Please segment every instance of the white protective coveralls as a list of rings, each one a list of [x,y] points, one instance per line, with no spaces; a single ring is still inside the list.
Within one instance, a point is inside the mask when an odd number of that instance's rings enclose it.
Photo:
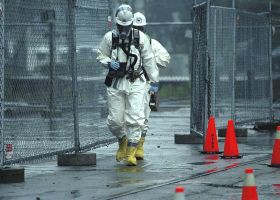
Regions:
[[[157,71],[157,76],[155,80],[150,82],[159,82],[159,68],[166,68],[170,61],[170,56],[166,49],[162,46],[160,42],[154,39],[151,39],[151,44],[154,55],[155,56],[156,64],[155,70]],[[145,109],[144,107],[145,118],[144,125],[142,128],[142,137],[145,137],[149,127],[148,122],[151,110],[149,104],[151,96],[150,97],[149,91],[150,87],[150,83],[148,83],[147,86],[147,90],[144,105]]]
[[[144,99],[146,96],[146,92],[147,82],[143,74],[133,82],[126,78],[127,74],[124,78],[114,78],[111,86],[107,88],[108,102],[109,114],[107,118],[107,124],[111,132],[119,139],[126,135],[129,143],[138,143],[141,136],[141,130],[145,120],[144,111]],[[156,70],[156,63],[150,42],[146,35],[139,30],[139,44],[140,48],[138,49],[131,43],[130,50],[131,53],[137,55],[137,61],[133,69],[136,70],[141,67],[141,62],[145,70],[151,81],[156,81],[158,76],[158,71]],[[112,50],[112,31],[108,31],[105,35],[102,40],[98,49],[97,55],[98,54],[97,58],[107,69],[109,63],[113,60],[117,60],[120,62],[127,62],[127,70],[133,61],[133,58],[126,55],[120,47]],[[132,28],[132,33],[134,33]]]

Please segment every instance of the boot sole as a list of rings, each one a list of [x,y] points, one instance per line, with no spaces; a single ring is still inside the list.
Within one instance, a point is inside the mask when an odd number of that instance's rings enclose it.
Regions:
[[[135,163],[130,161],[128,161],[126,160],[125,162],[127,166],[137,166],[137,159]]]
[[[144,157],[136,157],[137,160],[144,160]]]
[[[137,164],[135,164],[127,163],[127,166],[137,166]]]

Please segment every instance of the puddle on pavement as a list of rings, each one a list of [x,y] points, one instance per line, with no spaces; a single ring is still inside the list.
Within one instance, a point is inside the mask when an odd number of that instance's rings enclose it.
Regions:
[[[233,163],[229,165],[224,168],[225,169],[229,169],[234,168],[240,165],[238,164],[240,163]]]
[[[217,162],[210,161],[206,161],[204,162],[196,162],[190,163],[188,164],[195,165],[208,165],[216,163]]]
[[[143,183],[145,181],[138,179],[127,179],[123,178],[125,179],[120,179],[120,180],[106,185],[106,187],[111,188],[115,188],[124,187],[128,185],[139,184]]]
[[[137,173],[144,172],[144,171],[143,167],[139,166],[120,166],[116,168],[116,172],[119,173]]]
[[[76,176],[72,178],[75,180],[81,180],[81,178]]]
[[[77,198],[81,196],[80,193],[80,191],[78,190],[72,190],[71,193],[71,197],[73,198]]]
[[[200,184],[206,185],[211,187],[220,188],[227,188],[240,189],[241,187],[242,186],[237,186],[230,184],[221,184],[207,183],[202,183]]]
[[[208,155],[204,158],[207,160],[219,160],[219,155],[215,154],[216,155]]]
[[[208,173],[212,173],[218,171],[219,169],[220,168],[216,167],[215,168],[207,170],[206,172]]]
[[[274,194],[277,194],[275,195],[280,196],[280,184],[272,184],[272,186],[275,192]]]

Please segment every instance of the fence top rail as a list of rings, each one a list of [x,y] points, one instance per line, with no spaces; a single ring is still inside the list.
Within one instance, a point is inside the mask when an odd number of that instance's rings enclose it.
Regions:
[[[37,75],[35,76],[15,76],[11,77],[11,79],[18,80],[48,80],[50,79],[49,76],[45,76],[43,75],[37,76]],[[77,79],[79,81],[95,81],[102,80],[105,78],[102,76],[78,76]],[[55,76],[55,79],[62,80],[67,80],[71,81],[72,80],[72,76],[64,76],[58,75],[60,76]]]
[[[101,11],[107,11],[110,9],[106,8],[97,8],[93,6],[88,6],[77,4],[76,7],[80,9],[87,9]]]
[[[275,22],[280,22],[280,19],[278,18],[276,18],[272,17],[272,21]]]
[[[266,15],[271,13],[269,12],[253,12],[241,10],[237,10],[238,13],[247,14],[257,16]]]
[[[192,22],[151,22],[146,24],[149,26],[150,25],[192,25]]]
[[[195,8],[208,4],[206,3],[208,2],[201,2],[203,3],[196,4],[192,7]]]
[[[214,5],[210,6],[210,8],[224,9],[227,10],[238,10],[235,8],[230,7],[216,6],[212,6]]]
[[[267,15],[271,13],[269,11],[263,12],[255,12],[240,10],[235,8],[229,7],[215,6],[211,6],[209,7],[216,9],[214,8],[220,9],[231,10],[235,10],[240,13],[255,15]]]
[[[4,26],[32,26],[36,27],[37,26],[41,26],[39,27],[43,26],[48,27],[50,23],[49,22],[43,23],[33,22],[35,23],[29,23],[22,22],[18,23],[5,23]],[[86,24],[87,23],[80,24],[82,23],[77,23],[76,26],[79,27],[87,27],[92,28],[94,27],[95,29],[94,22],[96,21],[93,21],[88,23]],[[65,23],[59,23],[55,22],[54,24],[59,27],[64,27],[62,28],[69,27],[70,27],[70,25]]]

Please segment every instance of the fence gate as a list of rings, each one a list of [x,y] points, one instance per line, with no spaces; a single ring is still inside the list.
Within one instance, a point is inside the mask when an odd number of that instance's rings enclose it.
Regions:
[[[202,134],[206,131],[207,121],[210,115],[215,116],[217,128],[221,128],[226,126],[229,119],[234,119],[236,124],[251,123],[272,119],[272,92],[270,50],[270,22],[269,13],[254,13],[241,11],[231,8],[212,6],[208,2],[194,6],[193,28],[193,54],[192,77],[191,81],[192,85],[191,122],[191,132]]]

